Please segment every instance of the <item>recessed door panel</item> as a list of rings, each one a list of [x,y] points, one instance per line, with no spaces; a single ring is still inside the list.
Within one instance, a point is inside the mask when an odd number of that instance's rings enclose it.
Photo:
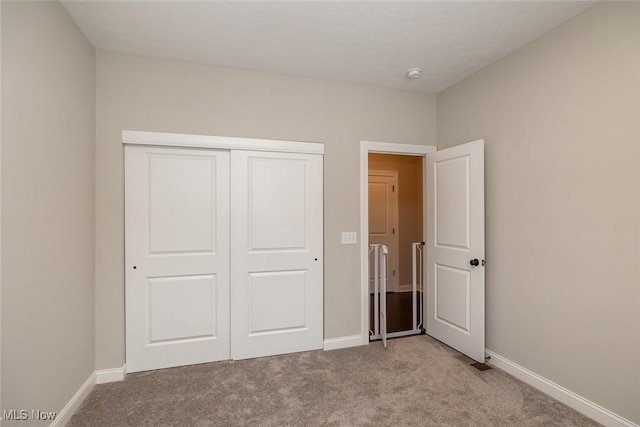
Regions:
[[[149,247],[150,253],[179,253],[205,251],[214,252],[216,240],[215,232],[216,226],[215,198],[216,192],[216,159],[173,155],[149,155],[149,236],[150,240]]]
[[[148,283],[149,287],[150,329],[150,343],[155,343],[213,337],[217,335],[216,314],[216,275],[199,276],[149,278]]]
[[[453,249],[469,250],[469,243],[470,239],[469,226],[470,221],[469,216],[469,155],[438,162],[434,162],[435,206],[436,211],[435,220],[435,237],[436,245],[440,247],[447,247]]]
[[[306,271],[285,271],[279,272],[251,273],[249,278],[251,309],[250,315],[251,319],[250,335],[265,333],[289,331],[305,328],[306,316],[306,302],[305,298],[307,291]]]
[[[382,235],[387,234],[388,230],[392,224],[391,212],[386,207],[392,205],[389,197],[388,196],[389,191],[387,190],[388,184],[383,182],[369,182],[369,202],[370,206],[376,206],[385,207],[384,209],[370,209],[369,224],[369,235]]]
[[[457,269],[440,265],[436,265],[434,286],[436,306],[435,319],[439,321],[456,328],[461,331],[469,333],[469,299],[470,282],[469,271],[462,269]]]
[[[252,157],[247,160],[249,187],[247,194],[249,212],[249,232],[250,250],[255,251],[266,250],[305,249],[305,211],[307,207],[305,201],[305,193],[307,174],[306,170],[307,166],[306,160],[275,158]]]

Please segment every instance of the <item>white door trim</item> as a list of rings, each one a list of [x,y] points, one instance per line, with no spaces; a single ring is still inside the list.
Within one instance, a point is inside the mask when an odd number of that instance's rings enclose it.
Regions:
[[[122,130],[122,144],[149,145],[178,147],[201,148],[210,148],[230,150],[238,150],[261,151],[296,153],[315,154],[324,154],[324,143],[276,140],[244,138],[201,135],[140,131]]]
[[[423,171],[425,167],[425,159],[427,154],[437,150],[437,147],[420,145],[390,143],[367,141],[361,141],[360,148],[360,222],[361,228],[360,232],[361,240],[360,244],[361,256],[360,266],[361,270],[361,341],[363,345],[369,344],[369,336],[368,332],[369,314],[368,251],[368,232],[369,228],[368,219],[368,157],[369,153],[376,153],[402,155],[410,155],[423,157]],[[426,211],[426,197],[423,200],[423,211]],[[426,224],[423,224],[423,230],[426,230]],[[423,173],[423,179],[427,175]]]

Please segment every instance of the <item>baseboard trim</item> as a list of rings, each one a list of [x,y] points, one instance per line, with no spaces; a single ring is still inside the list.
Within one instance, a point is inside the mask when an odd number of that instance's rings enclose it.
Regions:
[[[487,363],[508,373],[559,401],[607,427],[640,427],[636,424],[577,394],[523,367],[500,355],[489,350],[485,350],[490,359]]]
[[[122,381],[126,377],[127,369],[126,370],[126,364],[120,368],[116,368],[106,369],[96,371],[96,384],[101,384],[113,382]]]
[[[57,415],[53,422],[50,425],[50,427],[62,427],[66,425],[96,384],[96,374],[94,371],[65,406]]]
[[[399,285],[398,288],[398,292],[412,292],[413,288],[413,284],[405,284],[403,285]]]
[[[352,347],[364,345],[363,344],[362,336],[358,334],[358,335],[347,336],[329,339],[324,339],[324,350],[332,350]]]

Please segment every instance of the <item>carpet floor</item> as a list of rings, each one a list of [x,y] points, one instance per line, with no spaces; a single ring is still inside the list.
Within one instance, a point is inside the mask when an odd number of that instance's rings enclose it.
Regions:
[[[330,351],[314,351],[233,362],[220,362],[129,374],[124,381],[97,385],[70,421],[68,427],[92,426],[345,426],[373,425],[388,426],[598,426],[593,421],[498,369],[480,371],[470,365],[471,360],[428,336],[415,336],[390,341],[386,350],[379,341],[366,346]]]

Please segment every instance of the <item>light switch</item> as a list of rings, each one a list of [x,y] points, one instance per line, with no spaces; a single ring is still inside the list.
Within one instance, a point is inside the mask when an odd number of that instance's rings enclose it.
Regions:
[[[357,244],[357,232],[342,232],[341,239],[341,244]]]

